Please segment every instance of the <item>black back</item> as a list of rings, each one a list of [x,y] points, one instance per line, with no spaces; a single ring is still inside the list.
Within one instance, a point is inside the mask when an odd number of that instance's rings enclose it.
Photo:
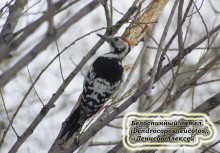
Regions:
[[[121,80],[123,72],[123,68],[120,61],[118,59],[114,58],[110,58],[102,57],[102,56],[97,59],[96,60],[93,64],[94,68],[95,68],[94,70],[97,75],[96,77],[99,77],[105,79],[111,83],[109,84],[113,84]]]

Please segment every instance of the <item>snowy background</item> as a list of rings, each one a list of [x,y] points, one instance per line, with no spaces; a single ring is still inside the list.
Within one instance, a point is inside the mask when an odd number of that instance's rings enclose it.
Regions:
[[[70,47],[60,56],[60,60],[57,58],[46,70],[37,82],[35,86],[36,94],[34,90],[28,95],[22,107],[15,118],[13,125],[18,135],[22,135],[25,130],[40,112],[42,105],[41,100],[45,105],[63,82],[62,75],[65,79],[95,44],[99,39],[97,33],[104,34],[105,30],[100,30],[89,35],[78,41]],[[8,84],[1,88],[2,96],[10,118],[12,117],[31,85],[30,74],[33,81],[52,59],[57,55],[58,51],[62,51],[66,47],[78,38],[92,31],[106,26],[106,20],[103,7],[100,6],[73,25],[57,40],[57,46],[55,40],[27,66],[22,69]],[[98,56],[108,52],[109,48],[106,42],[85,65],[81,71],[79,72],[56,102],[54,107],[40,123],[33,133],[24,143],[19,149],[17,153],[43,153],[48,151],[55,139],[61,127],[62,123],[70,113],[77,100],[82,88],[84,77],[90,65]],[[180,111],[189,112],[207,99],[220,92],[220,82],[212,82],[214,83],[205,84],[189,90],[182,95],[174,104],[166,109],[165,112]],[[1,74],[12,66],[32,48],[45,36],[48,29],[48,23],[44,22],[31,36],[12,53],[12,58],[2,62],[0,66],[0,72]],[[47,0],[30,0],[24,9],[24,13],[20,19],[16,27],[15,32],[35,21],[47,10]],[[199,8],[201,4],[200,12],[209,31],[220,23],[219,13],[220,15],[220,1],[212,0],[199,0],[195,2]],[[204,25],[198,13],[195,13],[190,24],[189,31],[185,44],[185,48],[207,34]],[[157,42],[159,42],[174,2],[174,0],[170,0],[159,18],[152,31],[152,35]],[[90,2],[90,0],[82,0],[77,3],[69,7],[54,17],[54,24],[56,28],[63,23],[81,8]],[[106,127],[98,132],[92,142],[111,141],[117,141],[121,140],[121,130],[109,127]],[[181,68],[181,71],[189,71],[191,67],[197,64],[200,58],[206,50],[207,41],[198,46],[202,49],[197,49],[188,55],[184,64]],[[124,14],[132,4],[133,0],[113,0],[113,25],[123,16],[120,12]],[[0,152],[5,153],[13,146],[17,138],[11,127],[7,134]],[[145,65],[148,70],[152,67],[157,50],[152,47],[159,48],[151,39],[148,46],[148,58]],[[129,54],[123,64],[132,66],[141,50],[144,42],[140,42]],[[1,138],[9,122],[3,105],[3,101],[1,97],[0,110],[0,134]],[[203,65],[209,61],[216,55],[220,53],[220,38],[218,34],[216,39]],[[153,102],[157,99],[164,89],[163,84],[159,81],[153,86],[151,102]],[[87,149],[87,153],[100,152],[105,152],[111,149],[114,145],[103,145],[99,146],[92,146]],[[213,71],[204,76],[199,82],[210,80],[219,79],[220,75],[219,65]],[[177,10],[166,39],[165,44],[166,44],[175,31],[177,24]],[[177,55],[177,49],[178,43],[176,38],[169,49],[174,49],[166,53],[171,59]],[[140,67],[138,66],[128,86],[125,91],[140,79]],[[210,112],[210,117],[213,122],[219,120],[220,112],[220,108],[218,107]],[[5,9],[3,14],[0,19],[0,30],[3,26],[8,16],[8,9]],[[129,107],[124,113],[129,112],[137,112],[138,106],[138,102]],[[150,108],[147,112],[151,112],[156,109],[166,96],[162,96],[154,106]],[[172,73],[168,73],[162,79],[163,83],[167,84]],[[216,124],[217,133],[217,137],[211,144],[219,140],[220,134],[220,126]],[[130,24],[125,24],[116,35],[121,36],[125,29]],[[110,123],[120,127],[122,119],[117,119]],[[183,35],[185,35],[189,19],[189,17],[183,27]],[[0,9],[10,0],[0,0]],[[220,152],[220,144],[214,147],[215,151]],[[190,1],[184,0],[184,11]],[[177,83],[181,84],[184,76],[179,77]],[[146,1],[143,5],[143,8],[147,6],[150,1]],[[197,149],[190,152],[201,152],[201,149]],[[183,152],[185,149],[179,149],[178,152]],[[157,151],[160,152],[174,152],[172,151]],[[129,72],[125,73],[125,79]],[[214,12],[214,7],[218,12]],[[66,5],[72,1],[70,0]]]

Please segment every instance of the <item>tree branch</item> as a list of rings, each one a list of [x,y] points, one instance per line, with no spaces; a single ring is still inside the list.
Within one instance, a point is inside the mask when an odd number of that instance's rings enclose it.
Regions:
[[[65,89],[76,75],[90,58],[94,55],[97,50],[104,42],[104,40],[100,39],[96,44],[83,59],[64,81],[53,96],[51,98],[47,104],[42,108],[40,112],[34,120],[30,125],[25,131],[20,138],[16,142],[13,146],[10,151],[10,153],[16,152],[16,151],[33,132],[38,125],[45,116],[46,116],[50,109],[54,107],[54,104],[59,97],[63,93]],[[130,8],[126,14],[116,23],[116,26],[112,27],[111,34],[109,33],[106,33],[107,36],[109,36],[116,33],[122,25],[128,21],[130,17],[135,11],[137,2],[135,2]]]
[[[89,129],[84,132],[81,136],[79,140],[79,143],[73,143],[68,150],[67,150],[63,153],[71,153],[79,147],[86,142],[100,130],[106,125],[113,120],[114,120],[115,117],[121,113],[137,100],[137,98],[143,94],[147,89],[149,85],[149,81],[146,83],[140,88],[127,100],[123,103],[111,113],[108,116],[103,119],[101,115],[97,120],[96,121],[96,122],[91,125]],[[207,39],[208,36],[206,35],[201,39],[188,47],[188,48],[184,50],[184,56],[186,56],[188,54],[195,48],[200,44]],[[158,81],[159,79],[171,69],[171,66],[168,67],[167,65],[161,70],[161,74],[160,76],[156,76],[156,78],[154,82]],[[177,63],[182,59],[180,58],[175,57],[171,62],[173,65],[173,67],[177,66]],[[220,25],[218,26],[209,32],[209,34],[210,36],[219,30],[220,26]],[[216,61],[216,60],[217,59],[213,60]]]
[[[0,36],[0,48],[2,48],[7,47],[7,46],[12,40],[14,38],[13,35],[14,30],[17,25],[18,22],[22,14],[22,12],[24,8],[28,1],[26,0],[16,0],[14,4],[15,5],[9,5],[9,14],[7,19],[2,29]]]
[[[154,63],[151,73],[150,83],[148,88],[146,92],[146,98],[144,102],[142,108],[141,106],[142,110],[142,111],[146,111],[147,107],[147,106],[149,102],[150,97],[153,84],[154,84],[154,80],[156,75],[156,71],[158,67],[159,63],[159,59],[162,51],[162,46],[164,42],[167,35],[167,33],[169,29],[170,25],[172,21],[173,16],[177,5],[178,4],[178,0],[176,0],[174,3],[174,4],[169,17],[166,25],[163,32],[158,48]]]
[[[111,30],[107,30],[105,35],[110,36],[111,34],[113,35],[118,31],[121,26],[129,20],[132,15],[136,10],[137,8],[136,6],[138,2],[138,0],[135,0],[134,2],[127,12],[116,24],[116,26],[113,26]],[[60,139],[59,137],[60,133],[61,135],[62,127],[61,130],[56,139],[54,143],[50,149],[50,152],[52,153],[57,152],[61,152],[68,148],[71,143],[63,143],[63,139]],[[100,40],[95,48],[90,51],[84,58],[76,68],[78,68],[78,66],[80,66],[78,70],[75,74],[74,77],[82,67],[88,60],[96,51],[104,42],[103,38],[102,40],[101,38]],[[69,141],[73,141],[74,139],[71,138]],[[72,79],[72,76],[69,82],[69,84]],[[83,64],[81,67],[81,63],[83,62]],[[74,138],[74,135],[73,136]]]
[[[100,2],[99,1],[101,0],[94,0],[94,1],[87,5],[83,8],[67,21],[56,30],[55,31],[54,35],[48,35],[44,38],[32,49],[22,58],[13,66],[8,70],[3,73],[0,77],[0,87],[2,87],[6,85],[10,80],[13,76],[15,76],[17,72],[21,70],[24,66],[31,62],[39,53],[46,49],[46,48],[54,39],[54,38],[58,39],[68,28],[79,20],[86,15],[92,11],[98,6],[99,6]]]
[[[60,8],[66,1],[67,0],[61,0],[59,1],[52,6],[53,10],[50,10],[46,12],[43,16],[36,21],[25,27],[24,30],[23,34],[17,38],[17,39],[10,43],[11,44],[7,47],[4,46],[0,47],[0,63],[1,63],[3,59],[7,57],[10,53],[11,51],[16,49],[38,28],[44,21],[48,20],[55,14],[56,10]]]

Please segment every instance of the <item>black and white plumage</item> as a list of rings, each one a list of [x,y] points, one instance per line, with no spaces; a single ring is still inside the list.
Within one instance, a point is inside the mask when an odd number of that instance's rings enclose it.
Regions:
[[[80,130],[86,120],[98,112],[99,109],[103,106],[105,101],[118,89],[122,81],[122,77],[124,69],[122,65],[122,61],[125,56],[129,53],[131,46],[130,42],[126,39],[122,37],[118,37],[110,38],[103,35],[98,34],[101,38],[108,42],[110,46],[110,52],[98,57],[93,63],[89,69],[85,78],[84,83],[82,95],[79,106],[70,116],[65,125],[63,132],[61,133],[61,137],[67,134],[66,141],[72,136],[75,132]]]

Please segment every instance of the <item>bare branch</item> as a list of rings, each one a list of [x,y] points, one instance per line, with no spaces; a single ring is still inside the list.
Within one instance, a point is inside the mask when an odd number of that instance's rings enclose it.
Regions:
[[[220,140],[218,140],[218,141],[208,147],[204,149],[201,153],[205,153],[206,152],[213,147],[220,143]]]
[[[178,4],[178,0],[176,0],[174,3],[173,7],[170,14],[169,18],[163,32],[159,45],[155,59],[155,61],[152,69],[150,83],[148,88],[146,92],[146,99],[141,108],[142,108],[142,111],[145,111],[149,102],[150,97],[153,84],[154,84],[154,80],[156,75],[156,71],[158,68],[159,64],[159,60],[162,50],[161,48],[164,42],[167,35],[168,30],[172,21],[173,16],[177,5]]]
[[[103,0],[102,4],[104,8],[105,12],[106,19],[107,25],[107,26],[111,26],[112,25],[112,21],[110,15],[109,8],[108,7],[107,0]]]
[[[44,38],[31,50],[13,66],[8,70],[1,75],[0,78],[0,87],[2,87],[6,85],[15,74],[19,71],[26,65],[29,63],[41,52],[54,40],[54,36],[57,39],[72,25],[82,18],[83,17],[95,9],[100,4],[99,0],[94,0],[94,1],[87,5],[83,8],[67,21],[56,30],[55,35],[48,35]]]
[[[209,35],[207,26],[201,14],[199,9],[195,3],[194,1],[193,3],[201,19],[207,33]],[[209,50],[210,46],[210,37],[208,37],[208,43],[207,50]]]
[[[158,18],[161,12],[162,12],[168,1],[169,0],[152,0],[148,7],[147,8],[144,12],[135,22],[140,23],[155,23],[155,22]],[[137,45],[144,37],[146,33],[146,30],[149,34],[150,29],[152,25],[152,24],[147,25],[143,24],[139,25],[140,24],[134,25],[136,24],[132,24],[130,28],[130,25],[125,31],[123,35],[124,37],[128,38],[132,45],[133,46]]]
[[[66,84],[64,80],[65,86],[61,88],[65,89],[66,87],[77,73],[79,72],[82,67],[88,60],[104,42],[103,38],[102,40],[101,38],[99,41],[93,48],[84,58],[78,65],[68,78],[65,80],[68,80],[68,84],[67,82]],[[138,0],[136,0],[132,5],[127,12],[116,24],[117,25],[111,28],[113,29],[106,31],[105,35],[109,36],[112,32],[113,35],[118,31],[122,24],[127,22],[133,13],[136,11],[137,7],[136,7]],[[61,128],[61,132],[58,134],[57,138],[54,143],[50,149],[50,152],[58,152],[63,151],[67,148],[68,148],[71,143],[70,144],[62,143],[63,139],[60,139],[59,136],[61,134],[62,130]],[[75,139],[69,139],[72,141]],[[58,91],[56,92],[60,95]],[[52,101],[53,103],[56,101]],[[68,118],[67,119],[68,121]]]
[[[114,146],[116,147],[114,147],[109,151],[107,152],[110,153],[118,153],[120,150],[122,152],[123,149],[121,148],[123,148],[122,141],[121,141],[117,143],[118,144]]]
[[[207,35],[203,37],[199,40],[188,47],[189,48],[184,49],[184,54],[182,58],[186,55],[190,53],[193,50],[199,45],[203,42],[209,37]],[[161,68],[161,72],[160,75],[162,76],[166,73],[171,69],[171,65],[169,64],[168,64],[164,66],[162,70]],[[175,67],[178,63],[179,62],[180,62],[181,57],[179,53],[172,61],[172,63],[171,61],[173,67]],[[215,32],[219,31],[220,27],[220,24],[217,26],[209,32],[209,34],[210,36],[214,34]],[[157,79],[158,75],[155,80],[157,80],[155,81],[159,80]]]
[[[49,35],[53,35],[55,31],[54,28],[53,16],[47,21],[49,22],[48,29],[48,33]],[[52,14],[53,7],[52,9],[53,6],[51,0],[47,0],[48,6],[48,12],[52,12],[50,13]]]
[[[34,84],[31,76],[30,71],[27,65],[27,68],[30,80],[32,84],[34,91],[42,105],[44,106],[44,104],[42,100],[36,90],[34,86]]]
[[[86,150],[91,144],[94,137],[95,136],[91,137],[89,141],[88,141],[79,149],[78,153],[84,153]]]
[[[13,35],[14,30],[17,25],[18,22],[22,14],[22,12],[24,8],[28,1],[26,0],[16,0],[14,4],[15,5],[9,5],[9,14],[7,20],[2,29],[0,36],[0,48],[2,48],[7,47],[7,46],[12,40],[14,38]]]
[[[219,93],[214,96],[208,99],[193,110],[190,112],[193,113],[197,112],[204,113],[208,113],[214,109],[215,108],[219,106],[220,104],[220,93]],[[157,151],[155,150],[148,150],[144,153],[151,153]],[[210,148],[217,144],[218,143],[220,142],[217,142],[213,144],[213,146],[212,144]],[[166,136],[165,134],[164,137]]]
[[[111,113],[106,117],[103,120],[102,116],[99,117],[94,124],[91,125],[89,129],[84,132],[81,136],[79,140],[79,143],[74,143],[69,147],[70,148],[63,153],[70,153],[77,149],[80,146],[86,142],[95,134],[106,125],[113,120],[116,116],[122,112],[137,100],[137,98],[145,92],[148,88],[150,82],[149,81],[146,83],[140,88],[128,99],[117,108]],[[190,46],[185,50],[184,51],[184,56],[191,52],[193,48],[195,48],[201,43],[206,40],[208,36],[206,35],[201,39]],[[206,68],[209,68],[205,70],[206,71],[211,67],[209,66],[213,66],[220,57],[220,53],[219,56],[218,56],[212,60],[209,64],[207,64]],[[161,74],[164,74],[156,77],[155,82],[161,77],[166,73],[167,73],[166,66],[163,69],[162,67]],[[214,34],[215,32],[219,30],[220,26],[220,25],[218,26],[209,32],[210,35]],[[173,66],[176,66],[179,61],[182,59],[180,58],[179,57],[177,62],[175,57],[171,62],[172,62]],[[202,75],[198,73],[192,80],[193,81],[197,81],[194,79],[199,79],[201,76]],[[161,109],[160,110],[158,109],[155,111],[159,111],[163,110],[163,108],[162,106]],[[169,67],[169,71],[171,68],[172,67]],[[201,73],[205,71],[203,70]],[[190,48],[190,52],[189,51]]]
[[[216,14],[220,14],[220,11],[216,9],[215,8],[215,7],[210,0],[208,0],[213,10]]]
[[[23,143],[33,132],[34,130],[49,111],[50,109],[54,107],[54,104],[59,97],[64,91],[64,90],[69,84],[76,75],[81,69],[88,60],[94,55],[96,51],[104,42],[104,40],[100,39],[96,44],[77,66],[64,81],[60,87],[58,89],[54,95],[53,93],[53,95],[49,101],[42,109],[38,115],[35,119],[22,135],[20,139],[17,140],[17,141],[12,148],[11,147],[10,153],[15,152]],[[136,8],[136,3],[134,3],[126,14],[122,17],[123,18],[116,23],[116,26],[113,27],[111,31],[114,35],[122,25],[124,23],[129,20],[130,16],[135,12]],[[107,36],[111,35],[108,33],[106,33]]]
[[[182,32],[182,28],[183,24],[181,24],[182,18],[182,13],[184,0],[180,0],[178,12],[178,18],[177,23],[178,21],[178,26],[180,26],[179,30],[178,31],[178,40],[179,50],[181,57],[183,55],[184,47],[183,39]]]
[[[92,146],[106,145],[114,145],[118,143],[120,141],[110,141],[108,142],[93,142],[89,145]]]
[[[190,80],[186,81],[184,85],[179,88],[179,90],[178,90],[165,101],[162,105],[157,108],[154,112],[160,112],[166,108],[166,107],[172,103],[174,103],[187,89],[191,88],[193,84],[194,84],[208,71],[217,64],[217,63],[220,59],[220,54],[218,55],[206,65],[205,65],[203,69],[202,69],[191,78]]]
[[[178,26],[175,32],[165,47],[164,51],[161,56],[160,58],[159,65],[157,71],[157,75],[160,75],[161,71],[160,73],[161,70],[159,69],[163,66],[162,65],[164,58],[164,56],[166,52],[175,38],[178,33],[179,29],[180,27],[181,29],[181,26],[185,21],[188,13],[191,7],[193,0],[190,0],[189,4],[188,5],[184,14],[184,16],[182,20]]]
[[[61,59],[61,54],[59,57],[59,64],[61,76],[63,81],[65,80],[63,74],[62,66]],[[58,54],[60,54],[60,52],[57,40],[55,40],[55,42]]]
[[[88,20],[73,21],[74,16],[82,10],[87,4],[79,0],[66,1],[62,0],[39,0],[28,3],[21,15],[22,22],[15,28],[19,30],[11,33],[12,41],[4,48],[0,47],[0,58],[4,59],[0,68],[0,86],[2,93],[0,107],[0,111],[5,119],[0,121],[1,149],[15,152],[20,150],[20,146],[28,152],[33,152],[37,149],[44,152],[51,146],[50,153],[69,152],[85,152],[93,150],[105,149],[105,153],[109,147],[114,147],[108,152],[127,152],[121,141],[121,135],[108,133],[108,142],[104,136],[110,130],[119,132],[122,128],[120,124],[126,113],[130,111],[138,111],[144,108],[142,103],[146,100],[144,112],[162,111],[173,111],[177,109],[183,111],[203,111],[210,116],[217,127],[220,122],[216,117],[216,109],[219,105],[219,94],[214,96],[220,80],[219,73],[220,55],[218,51],[220,26],[218,22],[219,16],[214,7],[219,2],[211,1],[190,1],[177,0],[173,1],[165,0],[154,0],[150,1],[142,0],[122,1],[114,3],[113,0],[91,0],[91,2],[98,1],[103,5],[87,16]],[[96,33],[104,32],[106,36],[114,36],[116,32],[121,33],[124,28],[127,29],[122,36],[130,40],[133,50],[123,62],[125,71],[124,82],[116,94],[106,101],[103,113],[100,113],[84,126],[79,135],[74,135],[65,143],[65,137],[60,138],[58,133],[56,140],[54,134],[59,132],[60,124],[56,116],[62,118],[69,106],[76,102],[76,97],[79,93],[82,86],[81,82],[85,71],[90,64],[90,60],[101,54],[101,50],[96,54],[97,49],[105,42],[101,40],[95,42],[91,38]],[[9,14],[9,5],[14,5],[17,0],[7,0],[0,9],[1,21],[7,21]],[[218,138],[211,143],[202,145],[198,151],[217,151]],[[29,148],[29,136],[36,145]],[[197,20],[202,24],[198,27],[204,26],[203,31],[197,28]],[[9,51],[2,58],[1,53],[5,49]],[[199,106],[204,101],[204,97],[210,97],[207,102]],[[209,15],[204,11],[208,11],[214,17],[209,19]],[[107,26],[97,25],[106,21]],[[70,74],[63,76],[63,69]],[[64,120],[60,132],[66,126]],[[46,101],[45,105],[41,105],[40,100]],[[117,23],[112,19],[121,18]],[[31,115],[24,116],[28,110]],[[18,134],[16,138],[16,131],[24,131]],[[152,153],[158,150],[148,150]],[[154,70],[150,70],[154,63]],[[179,4],[178,12],[175,10]],[[71,28],[73,22],[77,23]],[[46,47],[48,52],[43,52]],[[6,59],[11,54],[12,58]],[[136,103],[137,99],[142,104]],[[88,29],[100,26],[92,30]],[[139,65],[140,61],[145,65]],[[22,68],[28,68],[27,72]],[[182,104],[181,101],[189,101]],[[52,111],[55,106],[59,107]],[[173,151],[178,152],[181,148]],[[15,131],[12,126],[17,127]],[[90,48],[91,44],[96,45]],[[45,121],[49,124],[44,125]]]
[[[9,46],[8,47],[4,47],[4,46],[0,48],[0,61],[1,63],[3,59],[9,55],[11,51],[17,49],[19,45],[20,45],[35,31],[44,21],[48,20],[55,14],[56,10],[60,8],[66,1],[67,0],[61,0],[54,4],[53,9],[48,12],[48,11],[40,18],[36,21],[25,27],[25,29],[22,35],[18,37],[15,41],[11,42]]]
[[[7,131],[8,131],[10,126],[12,127],[13,130],[17,137],[19,137],[17,133],[11,122],[11,119],[10,119],[8,111],[6,107],[5,102],[1,89],[0,88],[0,93],[3,105],[4,108],[9,122],[11,123],[10,125],[6,130]],[[0,145],[0,149],[2,145],[3,145],[6,134],[6,132],[4,132],[4,133],[1,140]]]

